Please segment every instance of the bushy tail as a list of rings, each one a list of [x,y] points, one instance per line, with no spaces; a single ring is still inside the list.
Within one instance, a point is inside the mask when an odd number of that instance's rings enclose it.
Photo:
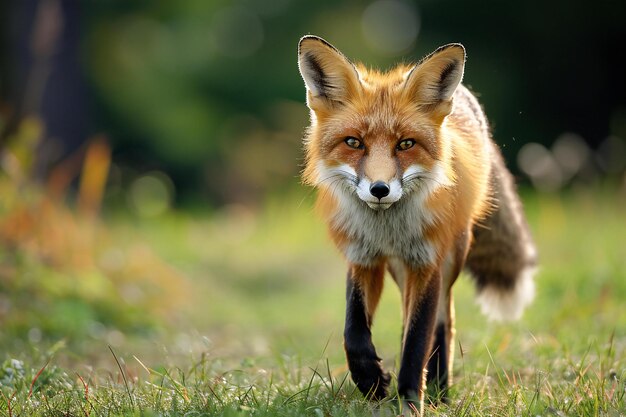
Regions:
[[[474,240],[469,252],[465,265],[475,280],[477,288],[477,299],[483,313],[493,320],[514,320],[520,317],[524,309],[534,298],[535,287],[533,278],[536,267],[536,250],[530,234],[512,176],[506,168],[499,151],[494,147],[491,175],[491,183],[493,191],[494,206],[487,217],[473,227]]]

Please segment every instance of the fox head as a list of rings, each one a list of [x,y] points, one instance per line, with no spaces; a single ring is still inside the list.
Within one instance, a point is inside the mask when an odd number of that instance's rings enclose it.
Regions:
[[[352,63],[338,50],[319,37],[305,36],[300,41],[298,51],[299,69],[307,89],[307,105],[310,109],[311,125],[305,139],[306,164],[303,176],[305,182],[333,193],[340,192],[355,196],[374,210],[385,210],[415,190],[431,190],[452,181],[447,165],[451,157],[450,146],[443,128],[446,118],[452,110],[453,94],[462,80],[466,52],[461,44],[451,44],[441,47],[413,66],[402,65],[384,74]]]

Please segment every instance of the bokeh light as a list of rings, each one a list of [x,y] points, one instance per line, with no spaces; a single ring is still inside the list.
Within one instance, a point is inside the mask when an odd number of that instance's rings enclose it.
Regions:
[[[590,155],[590,149],[581,136],[573,133],[564,133],[556,139],[552,147],[552,151],[555,158],[561,169],[564,181],[568,180],[580,172],[589,159]]]
[[[403,53],[410,49],[415,42],[418,36],[420,24],[418,12],[414,5],[398,0],[377,0],[369,5],[363,13],[362,20],[362,27],[364,38],[369,45],[378,53],[386,55],[398,55]]]
[[[152,172],[141,176],[133,181],[129,189],[128,197],[131,206],[138,215],[142,217],[154,217],[163,214],[170,208],[173,197],[173,186],[171,181],[167,175],[161,172]]]
[[[523,146],[518,154],[517,161],[518,165],[526,175],[528,175],[534,186],[538,189],[544,191],[556,191],[563,185],[563,177],[559,166],[551,151],[541,144],[532,142]]]

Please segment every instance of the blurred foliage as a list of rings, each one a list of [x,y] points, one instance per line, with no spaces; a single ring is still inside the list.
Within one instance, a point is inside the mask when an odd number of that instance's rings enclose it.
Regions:
[[[89,75],[96,88],[103,127],[114,132],[116,152],[137,166],[158,167],[173,176],[176,185],[205,191],[219,202],[257,202],[267,190],[281,190],[295,179],[299,170],[300,140],[306,121],[303,84],[296,68],[296,42],[302,34],[313,33],[328,39],[351,58],[385,69],[397,61],[415,61],[445,42],[464,42],[469,53],[465,82],[478,93],[493,124],[495,136],[515,170],[514,158],[524,143],[537,142],[549,148],[561,134],[578,135],[590,148],[591,162],[583,176],[586,182],[605,171],[592,155],[609,136],[626,139],[626,87],[620,80],[613,52],[626,37],[624,28],[625,8],[615,2],[597,2],[589,14],[586,8],[559,1],[544,5],[529,3],[475,2],[414,2],[401,0],[300,2],[295,0],[238,0],[204,1],[191,0],[176,2],[98,2],[83,10],[87,18],[83,46]],[[542,170],[548,174],[531,177],[540,188],[553,189],[567,185],[574,176],[557,161]],[[586,88],[593,76],[594,90]],[[554,20],[551,11],[563,18]],[[545,166],[550,157],[540,159]]]
[[[175,180],[178,186],[192,186],[209,194],[218,201],[256,201],[268,188],[279,189],[293,182],[299,170],[300,136],[306,122],[306,110],[301,103],[302,93],[294,57],[297,37],[286,36],[286,31],[298,24],[296,19],[287,26],[281,24],[288,2],[269,2],[187,1],[178,3],[160,2],[130,4],[126,2],[101,3],[86,12],[89,24],[85,41],[88,68],[106,118],[107,129],[112,129],[121,163],[129,160],[139,166],[164,168]]]
[[[171,201],[187,196],[204,197],[218,204],[237,202],[258,204],[267,192],[282,192],[297,182],[301,159],[301,137],[307,122],[304,87],[296,66],[296,45],[300,36],[311,33],[325,37],[352,59],[385,69],[399,61],[416,61],[442,44],[462,41],[469,53],[464,82],[478,94],[492,124],[494,135],[514,171],[519,150],[527,143],[539,143],[522,157],[518,167],[541,190],[554,192],[572,183],[595,184],[596,179],[607,174],[623,180],[625,166],[606,157],[623,151],[626,134],[626,90],[618,54],[626,40],[626,2],[600,1],[589,7],[560,0],[544,4],[533,2],[468,1],[350,0],[343,1],[255,0],[111,1],[25,0],[5,3],[5,51],[0,58],[0,94],[4,99],[0,113],[19,115],[30,110],[41,117],[46,129],[37,154],[40,175],[60,155],[70,153],[95,134],[107,134],[113,147],[111,189],[124,189],[145,173],[160,181]],[[564,135],[585,145],[572,156],[552,148]],[[58,35],[57,45],[45,35]]]
[[[107,227],[98,216],[110,160],[110,151],[106,141],[100,138],[89,143],[85,150],[51,172],[49,183],[42,187],[32,182],[33,153],[41,132],[39,120],[28,118],[23,121],[3,155],[0,176],[0,336],[17,335],[27,336],[32,343],[45,338],[68,338],[75,341],[86,338],[118,343],[123,331],[145,332],[175,318],[174,311],[189,297],[185,278],[161,259],[141,240],[121,239],[111,235]],[[74,175],[80,176],[79,192],[73,198],[68,187]],[[76,201],[76,208],[69,207],[70,201]]]

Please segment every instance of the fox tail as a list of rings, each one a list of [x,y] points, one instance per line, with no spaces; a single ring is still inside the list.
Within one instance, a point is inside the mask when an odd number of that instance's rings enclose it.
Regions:
[[[491,183],[493,194],[493,208],[482,221],[473,228],[473,241],[465,265],[474,279],[477,289],[477,300],[483,313],[491,319],[498,321],[518,319],[527,305],[533,300],[535,291],[534,276],[537,264],[536,248],[532,240],[512,176],[506,168],[499,150],[495,149],[491,172]]]

